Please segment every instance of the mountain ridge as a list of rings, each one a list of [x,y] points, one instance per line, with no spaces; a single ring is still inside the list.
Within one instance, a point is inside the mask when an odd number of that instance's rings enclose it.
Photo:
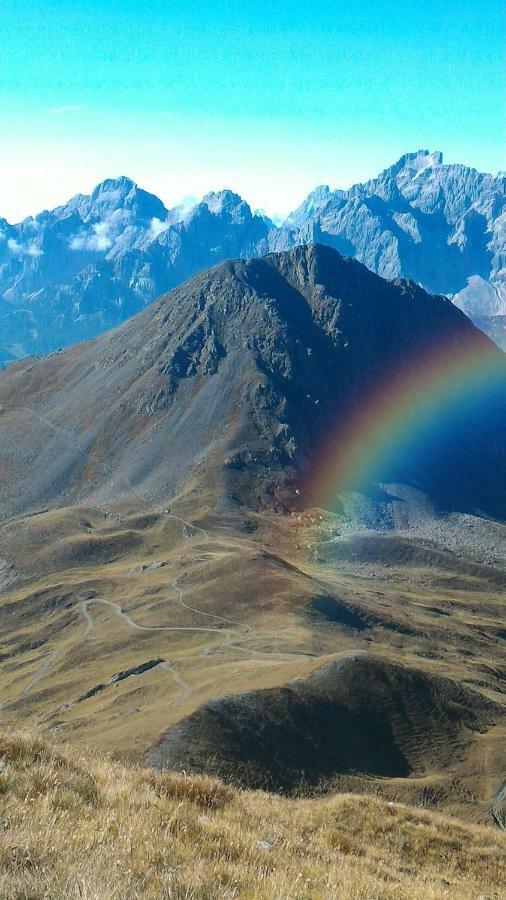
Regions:
[[[0,362],[50,351],[95,335],[124,321],[158,296],[212,264],[228,258],[261,256],[307,242],[327,243],[346,255],[352,255],[383,277],[410,277],[432,292],[447,294],[501,345],[506,345],[503,333],[506,311],[504,272],[506,265],[505,210],[506,178],[483,174],[461,164],[443,165],[442,154],[424,150],[405,155],[376,178],[342,191],[320,186],[278,228],[265,215],[252,212],[246,201],[229,189],[206,194],[201,201],[168,209],[156,196],[143,190],[127,177],[105,180],[89,195],[78,194],[66,204],[14,225],[0,219]]]
[[[177,471],[180,489],[189,465],[211,466],[213,480],[230,482],[227,493],[246,491],[248,503],[290,508],[296,502],[295,475],[317,439],[348,404],[393,365],[402,373],[420,349],[449,334],[452,341],[470,343],[502,364],[503,355],[447,298],[430,296],[411,281],[388,282],[326,245],[308,245],[265,257],[224,262],[193,277],[114,331],[39,360],[26,359],[7,367],[0,378],[0,403],[4,411],[0,455],[15,474],[16,491],[9,482],[2,489],[4,508],[27,503],[26,490],[37,505],[55,496],[82,501],[91,494],[108,498],[141,490],[160,499],[173,494],[176,486],[166,475]],[[472,485],[483,484],[482,500],[468,498],[471,505],[501,507],[496,487],[506,430],[501,403],[495,399],[490,412],[482,396],[479,409],[455,424],[459,447],[450,442],[442,457],[453,466],[452,452],[463,467],[451,489],[444,463],[436,459],[431,471],[430,453],[415,474],[407,460],[389,473],[422,480],[427,489],[464,502],[465,471]],[[34,450],[42,461],[36,478],[27,475]],[[175,459],[169,471],[162,465],[169,448]],[[27,437],[21,442],[13,437],[19,428]],[[479,472],[473,460],[480,443]],[[488,474],[482,460],[491,458]]]

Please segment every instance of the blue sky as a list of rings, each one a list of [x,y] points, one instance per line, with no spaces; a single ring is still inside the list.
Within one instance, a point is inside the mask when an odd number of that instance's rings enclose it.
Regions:
[[[172,205],[183,197],[227,186],[239,191],[251,204],[273,214],[287,214],[319,182],[342,188],[374,175],[405,152],[423,147],[443,150],[446,161],[467,163],[488,172],[504,168],[503,73],[505,26],[500,0],[445,0],[372,0],[305,2],[159,0],[155,2],[104,0],[3,0],[0,21],[0,99],[2,188],[0,194],[0,214],[12,220],[54,205],[108,177],[125,173]]]

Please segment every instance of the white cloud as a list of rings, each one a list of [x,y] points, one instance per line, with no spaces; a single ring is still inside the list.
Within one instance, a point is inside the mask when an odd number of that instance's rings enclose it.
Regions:
[[[70,249],[75,251],[86,250],[98,252],[102,252],[110,248],[113,242],[108,235],[109,223],[105,222],[100,222],[93,225],[93,234],[82,233],[73,237],[70,242]]]
[[[95,236],[90,239],[88,243],[89,249],[97,251],[97,252],[106,250],[112,246],[112,241],[108,237],[104,236]]]
[[[10,237],[7,242],[8,248],[13,255],[18,256],[28,255],[34,257],[42,256],[43,252],[34,242],[31,242],[26,246],[21,245],[18,241]]]
[[[177,206],[177,209],[180,215],[183,221],[192,211],[199,201],[195,195],[186,195]]]
[[[148,238],[152,240],[156,239],[157,237],[169,228],[169,223],[163,221],[156,217],[153,217],[150,224],[150,228],[148,234]]]
[[[7,242],[8,248],[12,254],[17,256],[22,255],[24,251],[22,247],[19,242],[12,238],[9,238]]]
[[[83,108],[77,104],[68,104],[57,107],[48,108],[48,112],[54,115],[63,115],[69,113],[80,111]]]
[[[285,219],[286,219],[286,215],[277,213],[270,214],[263,208],[258,208],[253,211],[254,215],[266,217],[270,219],[275,225],[280,226]]]
[[[89,243],[90,249],[101,251],[109,248],[113,243],[108,235],[109,227],[109,223],[105,222],[100,222],[93,225],[94,236],[90,238]]]

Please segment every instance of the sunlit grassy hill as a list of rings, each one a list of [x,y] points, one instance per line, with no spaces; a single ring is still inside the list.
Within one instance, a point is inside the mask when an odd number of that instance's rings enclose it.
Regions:
[[[306,900],[314,898],[399,898],[417,900],[436,898],[502,898],[506,879],[506,837],[499,830],[469,825],[375,797],[343,794],[320,799],[290,800],[259,792],[239,791],[207,777],[157,773],[150,769],[122,765],[107,758],[53,746],[32,733],[7,730],[0,736],[0,898],[115,900],[134,898],[170,898],[176,900],[243,898]]]

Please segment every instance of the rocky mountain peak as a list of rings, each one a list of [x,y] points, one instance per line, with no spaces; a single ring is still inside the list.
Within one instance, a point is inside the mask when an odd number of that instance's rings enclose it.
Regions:
[[[290,228],[297,228],[302,227],[308,218],[318,213],[328,203],[330,199],[339,195],[344,196],[344,192],[338,191],[331,191],[330,187],[326,184],[317,186],[307,197],[300,207],[290,214],[283,223],[283,227]]]
[[[416,172],[442,165],[443,163],[443,155],[441,151],[430,151],[425,149],[403,155],[399,161],[392,168],[398,171],[402,169],[407,169]]]
[[[116,178],[106,179],[98,184],[94,189],[91,195],[92,200],[111,198],[109,199],[113,202],[125,197],[132,191],[137,189],[136,183],[131,179],[126,176],[120,176]]]
[[[208,209],[211,214],[217,216],[228,216],[232,222],[239,223],[252,218],[252,213],[249,204],[245,201],[239,195],[228,189],[224,189],[219,191],[206,194],[203,198],[202,202]]]
[[[81,199],[76,208],[84,222],[94,219],[106,219],[119,213],[126,212],[133,225],[144,223],[154,217],[164,219],[167,215],[167,210],[162,202],[154,195],[147,192],[140,188],[129,178],[122,176],[115,179],[108,179],[100,183],[89,196]]]
[[[0,247],[0,341],[0,362],[66,345],[120,323],[125,318],[198,271],[227,258],[263,256],[270,251],[283,251],[300,244],[320,242],[356,259],[385,278],[410,278],[431,292],[445,294],[471,313],[475,322],[506,348],[506,253],[505,249],[506,181],[460,165],[444,165],[441,152],[423,149],[407,154],[374,179],[342,191],[319,185],[278,228],[264,214],[253,214],[247,202],[228,188],[206,194],[202,201],[191,200],[169,211],[161,201],[124,176],[103,181],[90,195],[78,194],[65,205],[14,226],[3,223]]]
[[[252,504],[288,509],[296,500],[295,487],[320,442],[344,411],[396,366],[401,374],[421,347],[449,336],[452,342],[476,343],[479,350],[502,355],[447,299],[430,296],[412,282],[389,283],[326,245],[309,245],[261,258],[228,261],[205,271],[165,295],[138,316],[91,342],[35,362],[20,362],[6,368],[0,379],[0,406],[14,395],[21,406],[37,403],[51,422],[65,421],[65,429],[81,436],[79,445],[71,446],[58,429],[31,429],[20,442],[28,457],[40,459],[40,478],[34,479],[20,447],[17,419],[13,420],[12,447],[7,419],[1,429],[0,456],[16,461],[16,485],[26,476],[26,489],[38,491],[32,502],[42,505],[61,490],[83,502],[89,492],[110,499],[131,493],[132,483],[142,495],[161,503],[198,470],[202,483]],[[502,504],[506,442],[504,404],[485,413],[485,398],[480,396],[480,409],[457,421],[449,439],[390,463],[385,480],[414,483],[440,503],[464,509],[497,509]],[[101,464],[91,479],[82,465],[88,465],[87,442],[100,449]]]

